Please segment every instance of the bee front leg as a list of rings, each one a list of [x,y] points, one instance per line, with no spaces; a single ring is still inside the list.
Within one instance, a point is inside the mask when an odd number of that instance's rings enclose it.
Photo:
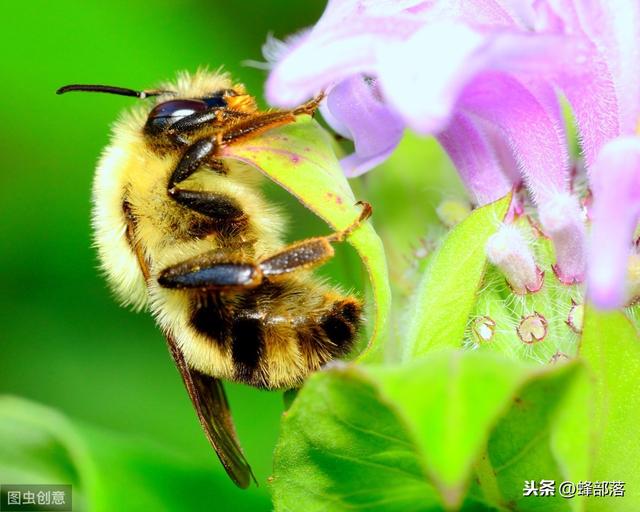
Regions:
[[[320,95],[312,100],[290,111],[276,111],[251,114],[229,110],[211,110],[203,112],[197,112],[175,122],[167,131],[168,135],[176,142],[180,144],[188,144],[185,135],[206,127],[212,123],[220,120],[219,116],[228,117],[226,124],[222,124],[213,137],[205,137],[198,140],[188,147],[169,180],[168,188],[170,189],[177,183],[186,179],[201,166],[206,163],[217,172],[226,173],[226,168],[222,162],[212,157],[216,156],[222,146],[236,142],[246,137],[253,136],[273,128],[295,122],[297,115],[306,114],[312,115],[318,107],[324,96]]]
[[[228,144],[235,142],[249,136],[253,136],[273,128],[295,122],[296,116],[304,114],[313,115],[324,97],[324,94],[319,96],[308,102],[292,110],[263,112],[250,115],[236,121],[221,129],[220,139],[221,145]]]
[[[199,130],[207,128],[213,124],[220,124],[226,121],[245,118],[251,114],[232,110],[220,108],[213,109],[200,112],[196,112],[180,119],[167,128],[166,132],[177,144],[188,144],[187,136],[192,135]]]

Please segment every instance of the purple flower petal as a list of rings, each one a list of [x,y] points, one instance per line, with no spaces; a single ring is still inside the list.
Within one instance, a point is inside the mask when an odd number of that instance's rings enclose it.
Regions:
[[[347,130],[350,138],[355,142],[355,154],[343,160],[345,174],[350,177],[356,176],[365,172],[387,158],[400,141],[404,130],[404,124],[401,119],[382,102],[378,95],[375,82],[367,80],[360,76],[356,76],[342,82],[332,89],[327,99],[327,108],[331,115],[327,122],[335,122],[341,130]]]
[[[359,176],[365,173],[384,162],[391,154],[395,148],[390,149],[381,153],[369,156],[361,156],[356,153],[354,153],[340,160],[341,166],[346,177],[351,178]]]
[[[544,202],[557,193],[568,190],[568,165],[569,159],[563,133],[558,127],[558,120],[552,118],[549,112],[536,98],[533,94],[514,78],[503,73],[490,72],[478,77],[465,91],[460,101],[460,107],[491,123],[500,130],[512,149],[517,162],[525,178],[525,182],[536,202]]]
[[[625,299],[625,280],[634,231],[637,225],[640,214],[640,137],[622,137],[609,142],[601,151],[592,169],[591,180],[594,202],[592,212],[593,217],[589,256],[589,286],[588,291],[594,303],[601,308],[615,308],[621,306]]]
[[[543,227],[554,243],[556,255],[556,273],[565,284],[583,281],[586,266],[585,255],[586,236],[583,217],[576,199],[568,194],[569,177],[568,166],[569,159],[564,134],[555,110],[542,103],[516,79],[504,73],[483,73],[465,90],[459,106],[491,123],[502,132],[511,147],[528,189],[538,207]]]
[[[412,128],[421,133],[434,133],[442,130],[450,120],[457,102],[466,86],[480,73],[488,71],[501,71],[519,76],[539,80],[556,76],[584,52],[584,46],[576,40],[553,34],[532,34],[501,30],[492,32],[475,30],[465,25],[449,22],[429,23],[406,40],[389,41],[380,51],[377,69],[381,87],[385,98],[407,121]],[[432,48],[446,48],[446,51],[427,51]]]
[[[574,0],[574,5],[584,32],[599,50],[606,63],[615,87],[615,92],[617,100],[621,134],[631,134],[635,132],[640,114],[640,68],[637,64],[640,60],[640,2],[636,0],[600,0],[578,1]]]
[[[618,106],[616,98],[614,85],[606,65],[596,53],[592,53],[585,64],[584,72],[579,75],[569,73],[559,74],[557,82],[569,101],[574,113],[580,134],[582,148],[587,166],[592,164],[600,148],[609,140],[619,134],[619,122],[617,114]]]
[[[480,206],[490,203],[506,195],[513,185],[501,171],[499,163],[489,143],[474,123],[468,116],[461,113],[456,115],[445,131],[440,133],[437,138],[449,155],[469,192],[473,203]]]
[[[362,15],[353,17],[343,23],[320,22],[300,44],[288,51],[282,59],[276,63],[266,82],[266,95],[269,102],[282,107],[294,107],[320,91],[356,74],[377,75],[377,56],[379,49],[392,41],[405,39],[422,25],[422,20],[406,15],[399,15],[395,17],[370,17]]]
[[[488,240],[486,247],[487,256],[490,262],[498,267],[506,277],[507,281],[514,292],[520,295],[540,290],[543,283],[543,274],[537,266],[531,249],[521,230],[513,225],[507,224],[501,226],[497,232]]]
[[[553,10],[562,20],[565,32],[582,37],[589,48],[585,58],[578,61],[582,70],[571,67],[558,75],[556,82],[564,92],[575,113],[587,166],[591,166],[595,160],[599,151],[607,141],[621,134],[630,134],[634,132],[640,111],[640,66],[629,64],[640,60],[640,3],[636,0],[552,0]]]
[[[559,193],[545,199],[539,206],[539,216],[545,232],[552,240],[555,250],[556,262],[553,266],[553,270],[560,281],[568,285],[583,282],[586,271],[586,241],[585,216],[576,197],[567,193]]]

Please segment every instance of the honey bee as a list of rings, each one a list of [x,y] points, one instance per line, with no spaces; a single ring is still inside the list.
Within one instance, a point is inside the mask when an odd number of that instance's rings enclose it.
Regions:
[[[346,230],[285,245],[282,239],[284,220],[278,208],[266,201],[259,188],[260,174],[239,161],[220,158],[221,148],[275,127],[294,122],[299,115],[314,114],[321,97],[288,111],[259,111],[254,98],[225,74],[201,71],[193,75],[184,74],[159,89],[141,91],[102,85],[69,85],[58,89],[58,94],[74,91],[101,92],[153,100],[125,114],[114,126],[110,145],[105,149],[97,168],[93,191],[93,223],[95,243],[105,276],[122,303],[150,310],[163,333],[205,433],[230,477],[238,486],[246,488],[254,477],[238,442],[221,378],[267,389],[280,389],[298,386],[308,374],[334,358],[347,354],[353,346],[361,320],[362,304],[357,297],[346,295],[313,275],[311,269],[327,261],[335,254],[331,244],[342,240],[371,214],[370,205],[362,203],[362,214]]]

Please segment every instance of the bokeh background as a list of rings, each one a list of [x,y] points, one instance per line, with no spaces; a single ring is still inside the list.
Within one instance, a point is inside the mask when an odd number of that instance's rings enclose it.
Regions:
[[[0,137],[3,153],[1,161],[0,314],[0,393],[5,396],[0,403],[0,483],[75,483],[78,507],[97,500],[103,508],[171,510],[270,510],[267,484],[283,401],[282,393],[269,393],[231,384],[227,388],[240,439],[261,485],[242,492],[231,484],[207,443],[160,334],[148,314],[136,314],[117,305],[99,274],[90,234],[90,190],[96,160],[109,139],[109,127],[120,111],[137,100],[109,95],[85,94],[54,95],[57,88],[68,83],[101,83],[144,89],[175,76],[177,71],[222,65],[256,94],[261,102],[265,72],[242,64],[246,60],[261,60],[261,46],[270,32],[281,38],[315,22],[324,8],[324,0],[276,0],[145,2],[116,0],[99,2],[33,0],[27,4],[8,2],[4,7]],[[429,201],[428,192],[440,197],[459,188],[433,143],[420,143],[430,182],[415,184],[415,151],[398,152],[388,165],[389,169],[357,184],[361,193],[374,203],[376,223],[388,219],[380,228],[390,248],[391,275],[400,282],[412,238],[418,244],[427,223],[435,217],[436,201]],[[325,232],[328,228],[282,191],[269,186],[269,194],[289,211],[292,222],[290,240]],[[360,288],[363,275],[350,249],[341,249],[340,257],[321,271],[348,288]]]

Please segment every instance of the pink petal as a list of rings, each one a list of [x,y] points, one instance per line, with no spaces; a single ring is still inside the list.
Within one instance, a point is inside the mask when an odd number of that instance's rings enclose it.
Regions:
[[[634,132],[640,112],[640,67],[628,64],[640,61],[640,3],[636,0],[549,0],[554,12],[563,19],[565,33],[582,36],[589,48],[585,58],[580,63],[581,71],[569,67],[567,71],[559,75],[556,82],[564,92],[575,113],[587,166],[591,166],[605,143],[621,134]]]
[[[606,63],[614,84],[619,111],[620,129],[621,134],[631,134],[635,132],[640,114],[640,68],[637,64],[640,60],[640,2],[636,0],[581,0],[574,2],[584,32],[590,38],[601,53]]]
[[[466,89],[461,97],[460,107],[491,123],[502,132],[511,147],[523,175],[528,188],[536,202],[543,202],[551,198],[554,194],[568,189],[568,154],[563,132],[558,129],[558,120],[552,118],[548,110],[535,98],[533,94],[514,78],[502,73],[488,72],[480,76]]]
[[[557,75],[579,56],[585,50],[577,41],[552,34],[539,34],[498,31],[489,32],[474,30],[468,26],[450,22],[429,23],[406,40],[391,41],[380,50],[378,69],[380,83],[385,98],[408,122],[413,129],[421,133],[435,133],[442,130],[449,121],[457,102],[466,86],[479,74],[486,71],[502,71],[522,77],[540,80]],[[426,51],[431,48],[444,50]]]
[[[586,240],[585,217],[577,198],[569,193],[559,193],[547,198],[539,204],[539,216],[545,232],[552,241],[555,249],[556,262],[553,266],[553,270],[561,282],[569,285],[582,282],[585,276],[586,266]]]
[[[316,26],[304,41],[290,51],[274,66],[266,84],[266,95],[269,102],[282,107],[293,107],[316,94],[321,90],[326,89],[346,78],[357,74],[376,75],[378,49],[393,41],[401,40],[407,37],[421,26],[422,21],[404,14],[394,17],[373,17],[361,16],[350,18],[347,22],[336,24],[323,23]]]
[[[470,194],[473,203],[480,206],[490,203],[506,195],[510,190],[512,185],[505,175],[501,172],[499,163],[487,140],[474,123],[467,115],[461,113],[456,115],[446,129],[436,136],[449,155],[459,174]]]
[[[446,20],[460,22],[470,26],[500,28],[513,27],[517,22],[518,13],[506,6],[506,2],[502,0],[455,0],[437,1],[432,1],[428,8],[428,15],[429,20]],[[410,10],[416,12],[416,7]]]
[[[353,178],[361,175],[371,170],[384,162],[391,154],[395,148],[390,149],[381,153],[369,156],[361,156],[357,153],[354,153],[340,160],[341,166],[346,177]]]
[[[414,130],[427,134],[436,133],[444,129],[451,119],[454,106],[464,84],[471,74],[476,71],[478,65],[473,63],[473,57],[484,42],[484,37],[466,26],[452,23],[434,23],[419,31],[407,41],[403,40],[388,44],[381,52],[379,66],[379,76],[381,88],[386,99],[409,123]],[[443,49],[438,51],[429,51],[429,49]]]
[[[633,236],[640,214],[640,137],[622,137],[609,142],[601,151],[592,169],[591,182],[594,200],[592,212],[593,217],[589,256],[589,286],[588,291],[594,303],[601,308],[616,308],[623,304],[625,297],[625,280],[628,262]]]
[[[543,281],[542,273],[536,264],[532,250],[520,229],[513,225],[507,224],[501,226],[498,230],[487,242],[486,251],[489,261],[501,270],[514,292],[520,295],[537,291],[542,287]]]
[[[515,190],[522,185],[523,179],[519,167],[508,141],[497,127],[490,123],[480,119],[476,119],[476,123],[481,127],[482,132],[491,146],[492,147],[501,170]]]
[[[600,149],[609,140],[617,136],[620,131],[618,115],[618,105],[615,93],[615,87],[608,69],[601,57],[593,49],[591,54],[585,62],[583,73],[579,75],[572,73],[560,74],[557,78],[557,82],[567,98],[573,110],[578,127],[582,148],[587,166],[592,164]]]
[[[401,119],[382,102],[377,91],[375,82],[367,80],[360,76],[356,76],[342,82],[332,89],[327,99],[327,108],[332,118],[342,130],[347,130],[355,145],[355,155],[343,160],[345,174],[350,177],[362,174],[387,158],[400,141],[404,130],[404,124]]]

